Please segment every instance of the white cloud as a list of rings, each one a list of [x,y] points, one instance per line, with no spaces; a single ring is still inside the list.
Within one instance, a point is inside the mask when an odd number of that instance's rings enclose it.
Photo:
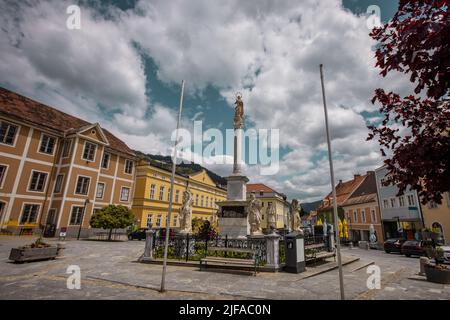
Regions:
[[[259,176],[257,166],[247,167],[248,175],[255,181],[265,182],[280,191],[306,200],[322,196],[329,191],[328,172],[319,67],[323,63],[337,178],[348,179],[357,171],[363,172],[381,163],[375,142],[366,142],[367,130],[360,112],[377,110],[370,102],[374,88],[381,87],[402,92],[409,88],[407,78],[398,75],[383,79],[378,76],[372,49],[374,42],[369,38],[365,20],[343,9],[339,0],[315,1],[288,1],[276,2],[268,0],[238,1],[138,1],[135,9],[123,11],[110,6],[107,19],[92,9],[82,7],[82,29],[72,31],[65,28],[67,1],[41,2],[33,7],[27,5],[1,6],[1,47],[0,81],[26,94],[85,118],[86,114],[108,127],[134,148],[154,153],[171,151],[170,135],[175,125],[176,114],[165,106],[152,103],[152,96],[159,94],[146,87],[146,77],[140,55],[134,44],[156,62],[158,79],[172,85],[186,79],[187,94],[201,95],[208,85],[216,87],[232,107],[235,91],[244,93],[245,112],[256,128],[275,128],[280,130],[280,145],[293,150],[281,158],[279,176]],[[198,108],[192,120],[216,111]],[[192,128],[192,122],[185,120],[183,126]],[[232,125],[220,119],[226,128]],[[215,169],[224,174],[222,167]]]

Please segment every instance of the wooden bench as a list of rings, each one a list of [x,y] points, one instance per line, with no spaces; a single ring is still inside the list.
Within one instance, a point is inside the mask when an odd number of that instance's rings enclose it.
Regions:
[[[315,264],[319,259],[324,259],[330,257],[334,257],[335,259],[335,252],[322,251],[320,251],[326,247],[325,243],[319,243],[315,244],[305,245],[305,253],[306,261],[310,261],[313,260]],[[310,250],[311,254],[310,255],[306,254],[306,250]]]
[[[208,247],[208,251],[216,252],[245,253],[252,256],[252,259],[222,257],[212,256],[208,255],[200,260],[200,271],[204,266],[205,270],[208,264],[216,266],[237,267],[242,267],[246,268],[253,267],[255,277],[257,272],[257,263],[256,254],[255,250],[242,248],[213,247]]]

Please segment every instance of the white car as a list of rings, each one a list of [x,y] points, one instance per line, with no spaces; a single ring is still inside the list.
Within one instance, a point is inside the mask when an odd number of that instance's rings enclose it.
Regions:
[[[448,263],[450,263],[450,243],[447,243],[447,244],[440,247],[441,248],[442,248],[444,252],[443,261],[443,262]]]

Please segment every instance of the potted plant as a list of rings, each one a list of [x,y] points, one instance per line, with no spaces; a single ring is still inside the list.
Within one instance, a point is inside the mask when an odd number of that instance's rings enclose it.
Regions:
[[[434,263],[429,263],[425,264],[425,272],[427,280],[428,281],[443,284],[450,284],[450,268],[446,265],[441,263],[443,256],[443,249],[440,247],[434,247],[428,246],[425,250],[426,255],[430,258],[433,258]]]
[[[20,262],[35,261],[42,260],[55,259],[59,252],[62,248],[58,246],[48,244],[44,242],[40,236],[37,240],[29,245],[22,246],[17,248],[12,248],[10,254],[9,259],[15,262]]]

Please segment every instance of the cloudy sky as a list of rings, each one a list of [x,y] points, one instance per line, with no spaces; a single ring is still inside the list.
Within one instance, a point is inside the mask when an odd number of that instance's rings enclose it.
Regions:
[[[362,173],[380,166],[382,162],[376,143],[366,142],[367,123],[378,121],[377,107],[369,103],[375,88],[381,87],[406,93],[409,89],[408,80],[399,73],[383,80],[375,68],[373,49],[375,45],[368,35],[366,8],[374,4],[380,7],[382,21],[386,21],[395,13],[397,1],[352,0],[292,1],[247,0],[243,1],[152,0],[144,1],[2,1],[0,5],[0,85],[92,122],[99,122],[137,150],[157,154],[169,154],[172,146],[170,136],[175,127],[181,79],[186,81],[183,117],[183,127],[192,130],[194,120],[203,120],[203,129],[216,128],[222,131],[232,127],[234,94],[238,91],[243,93],[247,128],[280,129],[280,169],[277,175],[261,175],[258,166],[247,166],[246,171],[252,182],[263,182],[292,198],[308,201],[320,198],[330,191],[329,174],[319,72],[319,63],[324,65],[336,175],[336,179],[349,179],[355,173]],[[66,27],[67,7],[77,3],[81,9],[81,30],[71,30]],[[206,165],[221,175],[229,174],[229,167],[221,165]]]

